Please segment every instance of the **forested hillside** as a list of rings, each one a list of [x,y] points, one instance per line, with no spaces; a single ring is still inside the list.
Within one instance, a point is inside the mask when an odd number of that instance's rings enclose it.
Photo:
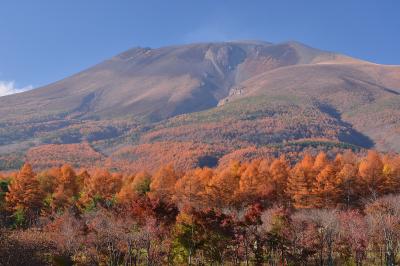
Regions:
[[[36,170],[67,163],[75,167],[97,167],[106,163],[110,169],[121,171],[137,171],[132,165],[139,165],[149,171],[154,171],[161,163],[170,162],[180,171],[204,165],[204,158],[210,158],[208,166],[213,166],[219,161],[248,149],[256,149],[274,156],[290,152],[301,154],[305,151],[350,148],[356,150],[374,148],[380,151],[399,152],[400,104],[400,67],[375,64],[335,53],[320,50],[295,42],[275,44],[258,41],[235,41],[237,42],[203,43],[157,48],[134,48],[70,77],[34,90],[0,98],[0,168],[4,170],[15,170],[22,166],[23,161],[30,161]],[[314,150],[315,142],[319,142],[319,148]],[[184,156],[174,156],[183,150]]]
[[[184,171],[177,170],[170,164],[160,165],[154,173],[139,171],[127,173],[110,172],[106,169],[75,169],[69,165],[51,168],[36,173],[28,163],[15,173],[3,173],[0,178],[0,211],[1,215],[0,256],[2,263],[9,265],[113,265],[216,265],[395,265],[399,262],[400,234],[400,156],[396,154],[382,154],[371,150],[363,157],[349,151],[331,156],[322,151],[315,156],[306,153],[295,165],[285,157],[262,157],[242,162],[231,160],[214,168],[195,168]]]

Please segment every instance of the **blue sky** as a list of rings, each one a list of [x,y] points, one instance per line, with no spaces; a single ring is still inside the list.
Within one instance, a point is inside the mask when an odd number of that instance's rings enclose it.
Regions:
[[[168,45],[204,41],[220,41],[244,39],[255,39],[276,42],[296,40],[317,48],[333,51],[383,64],[400,64],[400,0],[339,0],[331,1],[311,0],[305,1],[291,0],[261,1],[255,0],[250,1],[186,0],[177,1],[171,0],[116,1],[106,0],[0,0],[0,92],[36,87],[56,81],[75,73],[134,46],[158,47]]]

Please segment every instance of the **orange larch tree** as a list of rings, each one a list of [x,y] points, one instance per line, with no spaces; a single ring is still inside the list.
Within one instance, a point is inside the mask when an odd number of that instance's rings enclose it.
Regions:
[[[175,170],[172,164],[162,167],[153,175],[150,187],[149,197],[152,199],[156,199],[161,200],[166,202],[170,202],[175,192],[175,185],[180,176]]]
[[[83,191],[81,199],[81,202],[85,204],[89,203],[92,200],[113,200],[114,196],[120,191],[122,183],[122,175],[112,174],[106,170],[102,169],[97,169],[89,178],[85,179]]]
[[[290,171],[289,170],[290,168],[286,159],[283,155],[278,159],[276,159],[272,161],[269,171],[271,175],[271,179],[274,196],[275,200],[281,203],[286,204],[288,199],[287,200],[287,196],[285,192],[287,188],[287,184],[289,176]]]
[[[77,176],[75,172],[70,165],[63,165],[60,170],[60,174],[57,178],[57,186],[53,194],[52,207],[55,211],[72,205],[78,198],[80,190],[79,181]]]
[[[306,154],[303,159],[303,160],[296,164],[292,170],[290,175],[288,181],[286,192],[292,199],[293,203],[296,208],[306,208],[310,207],[311,193],[312,186],[315,180],[315,174],[313,170],[314,160],[310,154]]]
[[[43,193],[40,189],[40,183],[36,178],[36,174],[34,173],[30,164],[26,163],[11,182],[8,189],[9,190],[6,195],[6,202],[9,209],[15,212],[20,211],[27,215],[27,218],[32,218],[39,214],[40,210],[43,205]]]
[[[337,178],[339,193],[341,194],[340,199],[341,197],[341,203],[348,208],[350,206],[358,203],[357,201],[361,192],[361,189],[358,182],[358,165],[354,163],[348,162],[343,162],[343,164],[337,165],[341,167],[339,168],[336,176]]]
[[[387,155],[382,158],[383,166],[383,174],[385,182],[384,185],[383,192],[384,194],[393,193],[400,191],[400,157],[398,154],[397,156],[393,155],[389,156],[390,155]]]
[[[367,157],[360,162],[359,169],[359,183],[361,187],[360,191],[362,197],[369,197],[376,198],[384,192],[385,182],[386,182],[385,177],[383,174],[383,163],[380,156],[378,152],[374,151],[368,151]]]
[[[209,198],[210,204],[216,205],[216,206],[221,208],[231,206],[237,202],[236,194],[239,190],[240,172],[240,163],[233,160],[228,166],[219,171],[213,177],[208,184],[206,192]]]
[[[322,171],[329,162],[327,155],[325,152],[322,151],[318,153],[318,154],[315,158],[314,164],[313,165],[313,169],[315,172],[319,172]]]
[[[239,200],[245,204],[258,199],[263,199],[271,196],[272,190],[271,181],[271,177],[269,171],[268,162],[259,160],[254,160],[249,163],[244,164],[240,175],[238,195],[241,199]],[[263,165],[266,164],[266,166]]]
[[[337,178],[336,177],[336,171],[335,167],[331,164],[327,163],[323,169],[319,173],[316,177],[316,179],[313,185],[311,193],[312,193],[312,199],[311,203],[313,207],[320,208],[330,208],[335,207],[339,200],[341,195]]]
[[[212,178],[214,174],[213,170],[209,168],[197,168],[197,169],[189,171],[181,178],[176,182],[175,189],[175,195],[174,200],[178,206],[182,206],[189,205],[189,207],[193,207],[200,208],[208,206],[207,201],[206,189],[208,184]]]

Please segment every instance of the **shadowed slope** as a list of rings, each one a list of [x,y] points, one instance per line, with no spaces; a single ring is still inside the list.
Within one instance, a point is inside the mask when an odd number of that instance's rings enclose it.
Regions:
[[[264,153],[277,153],[288,148],[296,152],[308,145],[324,145],[328,147],[376,147],[382,150],[400,151],[400,67],[378,65],[338,54],[319,50],[296,42],[277,44],[255,41],[239,41],[219,43],[203,43],[154,49],[146,48],[134,48],[75,75],[41,88],[14,95],[0,97],[0,164],[31,149],[30,156],[35,156],[42,150],[33,148],[45,144],[44,150],[52,157],[63,158],[62,150],[71,146],[71,152],[82,143],[102,155],[100,162],[107,161],[111,167],[118,167],[125,162],[138,162],[146,168],[152,169],[150,157],[165,162],[163,155],[173,157],[182,165],[191,165],[202,162],[203,158],[212,158],[213,163],[224,155],[241,151],[262,148]],[[51,165],[51,159],[41,155],[39,165]],[[182,147],[189,147],[189,151],[179,158]],[[84,156],[89,153],[79,153],[82,161],[92,161]],[[58,148],[51,144],[66,145]]]
[[[400,150],[398,134],[400,125],[399,117],[400,113],[400,67],[384,66],[366,63],[334,63],[326,64],[309,64],[284,67],[260,74],[240,84],[241,94],[231,94],[219,103],[224,104],[231,101],[233,105],[235,100],[248,97],[267,97],[288,96],[306,98],[320,106],[330,106],[336,113],[332,117],[336,118],[352,127],[357,133],[346,141],[366,147],[372,147],[372,143],[366,140],[360,141],[365,137],[370,138],[380,149],[396,151]],[[364,136],[359,135],[360,131]]]

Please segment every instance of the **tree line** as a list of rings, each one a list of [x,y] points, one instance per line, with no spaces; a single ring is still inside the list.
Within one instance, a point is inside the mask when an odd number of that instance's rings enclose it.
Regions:
[[[289,162],[285,157],[256,159],[248,162],[233,161],[227,165],[214,168],[198,168],[182,172],[169,165],[162,166],[154,173],[140,172],[132,174],[111,172],[105,169],[77,170],[68,165],[35,173],[27,162],[17,173],[0,176],[0,261],[5,265],[227,265],[395,265],[399,263],[400,229],[400,156],[396,154],[381,154],[375,151],[369,151],[364,157],[348,151],[330,159],[323,151],[316,155],[306,154],[296,163]]]

